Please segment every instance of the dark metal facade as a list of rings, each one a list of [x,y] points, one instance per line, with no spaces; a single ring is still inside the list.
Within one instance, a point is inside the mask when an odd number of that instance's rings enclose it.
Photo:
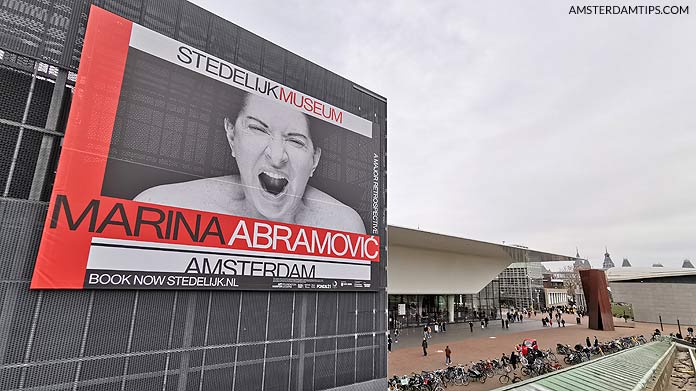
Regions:
[[[0,0],[0,192],[0,322],[0,390],[323,390],[360,382],[359,390],[383,389],[383,379],[386,375],[386,270],[381,269],[379,292],[88,291],[29,291],[29,284],[43,226],[78,65],[90,2],[81,0]],[[129,0],[125,1],[97,1],[93,3],[145,26],[344,109],[386,128],[386,104],[385,100],[324,69],[186,1]],[[386,168],[386,153],[381,164]],[[386,227],[386,213],[381,224]]]

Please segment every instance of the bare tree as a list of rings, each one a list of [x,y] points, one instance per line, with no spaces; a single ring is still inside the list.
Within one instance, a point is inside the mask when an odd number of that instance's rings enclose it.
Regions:
[[[568,265],[562,268],[564,284],[564,288],[566,288],[568,293],[571,297],[575,297],[576,290],[582,289],[582,285],[578,269],[573,266],[575,265]]]

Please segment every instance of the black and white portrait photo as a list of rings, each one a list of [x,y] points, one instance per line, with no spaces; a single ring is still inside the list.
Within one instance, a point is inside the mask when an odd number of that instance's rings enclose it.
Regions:
[[[158,58],[130,48],[103,186],[102,195],[167,206],[364,234],[371,223],[374,156],[380,149],[378,139],[369,138],[306,114],[292,106],[267,97],[245,91],[163,61]],[[158,72],[143,72],[152,67],[158,67]]]

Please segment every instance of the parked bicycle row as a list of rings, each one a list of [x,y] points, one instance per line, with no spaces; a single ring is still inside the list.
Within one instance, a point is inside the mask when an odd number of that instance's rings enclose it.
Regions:
[[[634,336],[618,338],[613,340],[605,341],[600,343],[595,336],[593,343],[588,336],[585,341],[585,345],[579,343],[572,347],[566,344],[557,344],[556,352],[565,356],[563,360],[567,365],[575,364],[590,360],[592,356],[609,354],[613,353],[642,344],[647,343],[647,340],[641,335],[639,336]]]
[[[474,382],[484,383],[488,380],[497,377],[498,382],[502,384],[513,383],[555,371],[562,368],[557,358],[557,354],[563,356],[563,360],[568,366],[590,360],[591,355],[608,354],[646,343],[646,339],[642,336],[637,336],[618,338],[610,341],[600,342],[595,338],[594,344],[587,338],[584,345],[578,344],[572,348],[568,345],[557,344],[556,353],[549,350],[540,350],[535,339],[526,339],[508,356],[504,353],[500,359],[494,359],[482,360],[465,365],[453,365],[433,371],[424,371],[405,376],[394,376],[388,380],[388,389],[395,391],[442,391],[450,385],[464,386]]]

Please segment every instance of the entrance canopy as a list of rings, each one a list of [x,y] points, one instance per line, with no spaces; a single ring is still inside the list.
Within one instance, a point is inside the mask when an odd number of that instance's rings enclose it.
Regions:
[[[476,294],[512,262],[530,262],[575,261],[573,257],[537,251],[522,247],[491,243],[395,226],[388,226],[388,259],[387,288],[388,294]]]

